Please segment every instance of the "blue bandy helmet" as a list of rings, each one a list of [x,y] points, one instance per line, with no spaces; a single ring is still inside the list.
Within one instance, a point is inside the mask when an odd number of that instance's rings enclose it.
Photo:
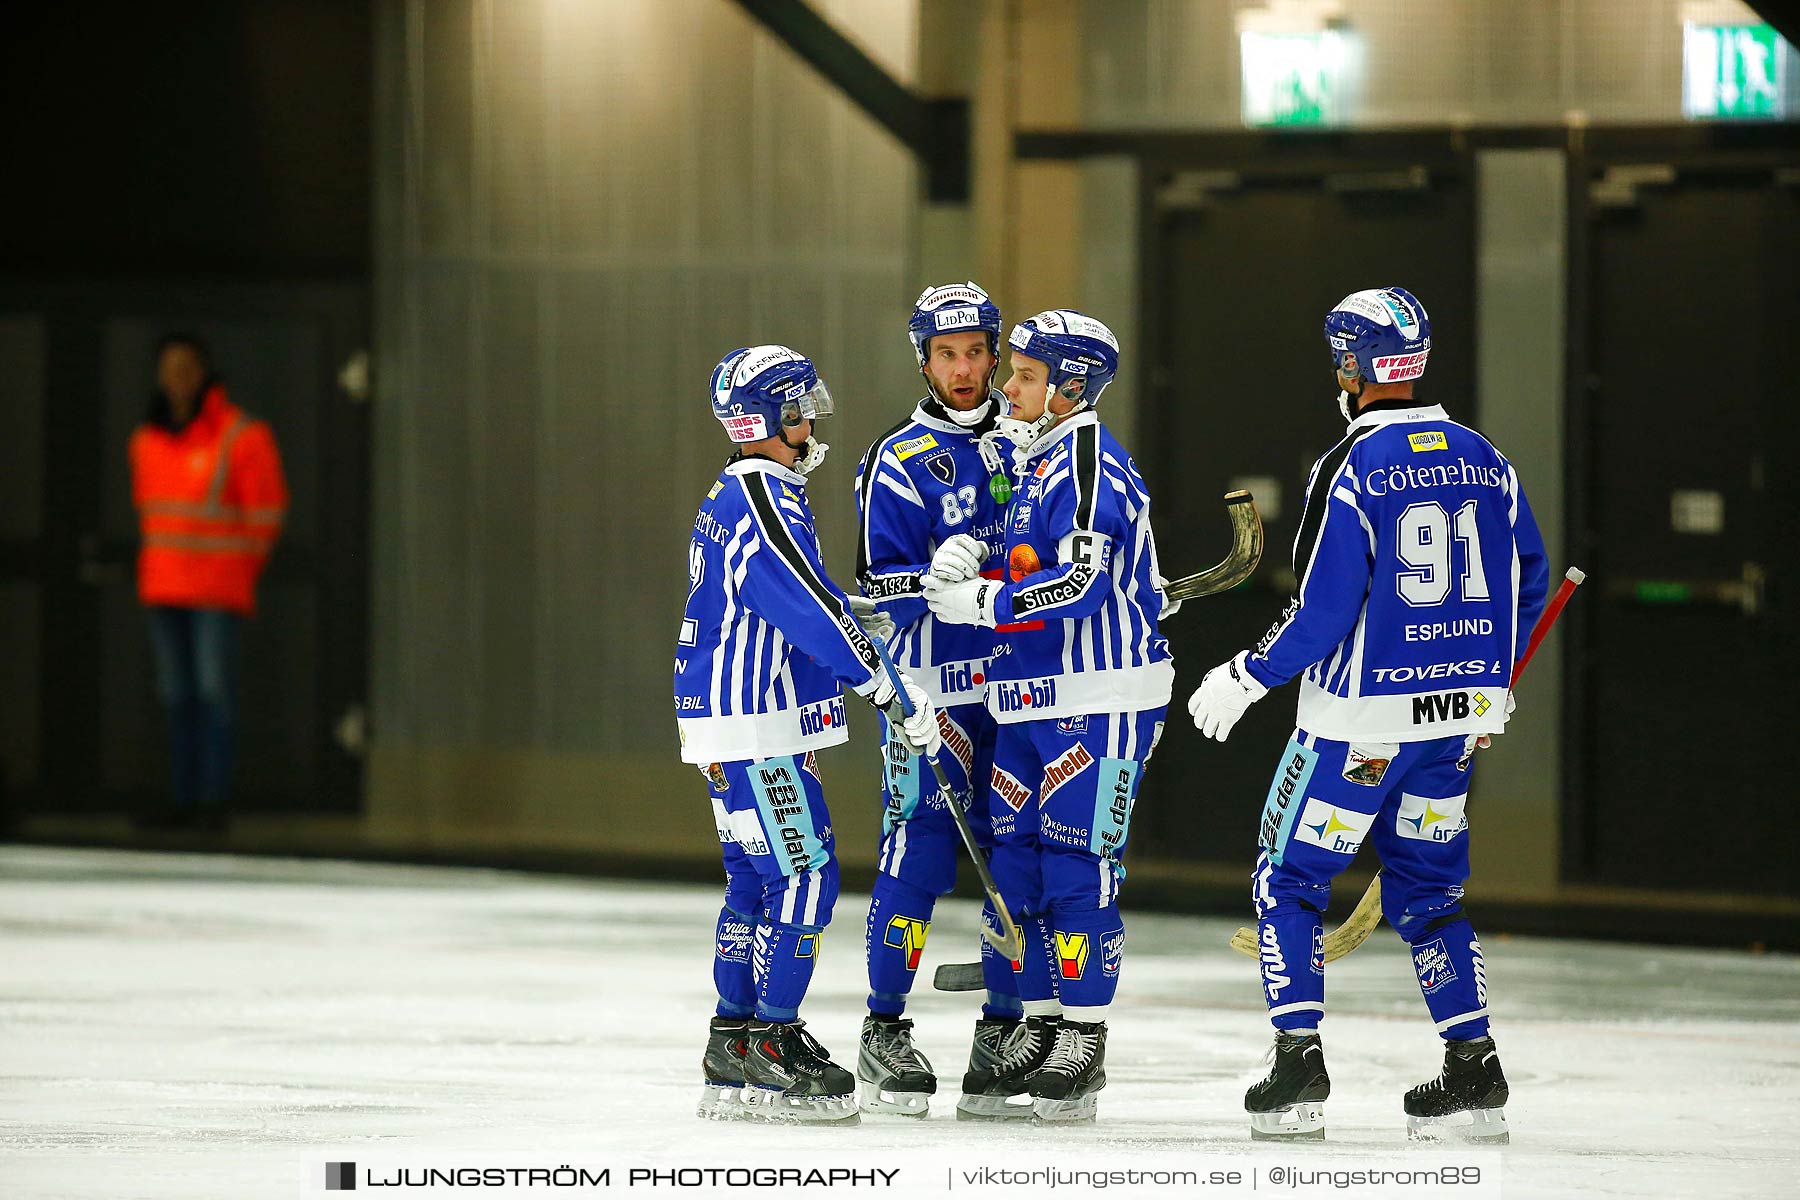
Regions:
[[[926,288],[916,300],[908,325],[909,336],[921,368],[927,363],[930,339],[937,334],[979,331],[987,332],[990,351],[997,356],[1002,324],[1001,312],[982,288],[972,282]]]
[[[1091,408],[1116,374],[1119,363],[1119,347],[1115,336],[1103,323],[1074,310],[1047,310],[1013,326],[1007,341],[1015,354],[1042,361],[1048,369],[1045,411],[1035,422],[1014,418],[1008,402],[997,424],[1006,437],[1020,447],[1027,446],[1060,418],[1049,411],[1048,400],[1053,393]]]
[[[793,470],[805,475],[822,463],[828,446],[811,435],[802,444],[789,443],[785,430],[808,420],[816,421],[834,414],[832,395],[808,358],[785,346],[765,345],[734,350],[715,367],[711,379],[712,411],[734,443],[745,444],[776,436],[791,449],[803,451]]]
[[[711,377],[712,411],[734,443],[756,442],[777,435],[781,429],[832,415],[834,409],[829,391],[809,359],[785,346],[767,345],[735,349],[716,366]]]
[[[1431,323],[1421,303],[1408,290],[1398,287],[1359,291],[1345,297],[1327,315],[1323,329],[1331,351],[1333,367],[1347,378],[1369,383],[1403,382],[1422,376],[1430,350]]]

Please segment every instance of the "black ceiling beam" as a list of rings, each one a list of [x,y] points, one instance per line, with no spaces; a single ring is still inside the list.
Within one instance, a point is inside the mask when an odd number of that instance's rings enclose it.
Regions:
[[[910,149],[925,170],[928,200],[946,203],[965,203],[969,196],[969,103],[963,98],[928,99],[917,96],[889,74],[803,0],[735,0],[740,6],[856,105]]]
[[[1800,47],[1800,10],[1800,5],[1791,0],[1750,0],[1750,7],[1769,24],[1792,46]]]

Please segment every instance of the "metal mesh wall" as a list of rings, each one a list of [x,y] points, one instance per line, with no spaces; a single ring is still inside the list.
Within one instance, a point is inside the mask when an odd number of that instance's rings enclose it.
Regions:
[[[835,448],[813,489],[829,565],[848,580],[853,548],[850,484],[855,458],[906,401],[894,392],[914,371],[902,326],[916,287],[906,266],[919,186],[908,154],[727,0],[608,0],[604,3],[419,0],[378,5],[374,714],[378,739],[647,754],[672,761],[676,740],[666,696],[693,511],[729,448],[705,404],[705,377],[722,353],[742,343],[786,342],[814,356],[839,399],[840,415],[821,430]],[[819,8],[904,79],[917,27],[915,0],[837,0]]]

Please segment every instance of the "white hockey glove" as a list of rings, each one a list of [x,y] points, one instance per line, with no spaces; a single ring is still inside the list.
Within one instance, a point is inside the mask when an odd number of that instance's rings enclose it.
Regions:
[[[935,709],[928,695],[902,671],[899,675],[913,709],[911,718],[901,717],[897,694],[885,669],[862,688],[857,689],[871,704],[887,713],[894,728],[911,749],[927,755],[935,755],[941,744]]]
[[[1188,701],[1188,708],[1197,729],[1204,735],[1220,742],[1226,741],[1230,731],[1249,706],[1266,695],[1268,688],[1248,672],[1246,662],[1248,655],[1246,651],[1209,671]]]
[[[945,583],[928,574],[922,578],[922,589],[931,612],[941,620],[951,624],[984,626],[992,629],[998,624],[995,613],[995,607],[1002,585],[998,580],[973,579],[957,583]]]
[[[859,596],[847,596],[849,608],[870,637],[885,643],[890,642],[896,631],[896,626],[891,616],[881,610],[875,600]]]
[[[985,543],[967,534],[957,534],[947,539],[935,552],[926,575],[947,584],[958,583],[978,577],[989,552]]]

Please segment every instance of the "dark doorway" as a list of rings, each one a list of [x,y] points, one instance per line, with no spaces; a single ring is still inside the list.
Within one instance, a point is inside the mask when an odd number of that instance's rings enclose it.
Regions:
[[[1575,878],[1628,886],[1800,895],[1800,830],[1777,751],[1791,734],[1789,710],[1800,644],[1794,588],[1800,543],[1800,481],[1787,457],[1794,437],[1794,359],[1800,340],[1800,195],[1795,172],[1727,165],[1595,170],[1588,206],[1586,381],[1571,491],[1585,497],[1584,560],[1594,563],[1597,586],[1583,602],[1584,653],[1574,683],[1586,693],[1571,739],[1584,750],[1570,807],[1568,869]]]
[[[1152,490],[1160,561],[1171,578],[1217,561],[1228,542],[1221,498],[1228,488],[1259,478],[1269,549],[1255,578],[1231,594],[1190,602],[1164,626],[1177,656],[1178,674],[1168,731],[1145,782],[1147,802],[1134,814],[1134,839],[1140,855],[1215,861],[1249,868],[1262,801],[1295,715],[1291,690],[1253,708],[1222,747],[1193,732],[1184,703],[1207,669],[1254,642],[1277,616],[1293,586],[1291,555],[1307,469],[1343,432],[1322,327],[1325,314],[1344,294],[1399,283],[1419,295],[1434,322],[1431,369],[1418,394],[1473,419],[1473,222],[1467,161],[1441,160],[1432,166],[1361,159],[1354,165],[1260,175],[1249,169],[1151,175],[1146,224],[1146,330],[1154,357],[1140,458]]]
[[[259,616],[244,629],[239,695],[241,730],[234,803],[242,811],[354,812],[360,807],[360,764],[354,732],[365,689],[367,633],[368,410],[337,383],[341,367],[367,344],[367,298],[360,285],[313,284],[181,286],[161,283],[58,287],[0,286],[0,377],[5,377],[10,430],[0,462],[0,627],[6,628],[7,668],[0,671],[0,705],[9,715],[0,749],[0,769],[25,814],[98,812],[130,807],[161,795],[168,775],[163,721],[155,701],[147,629],[135,592],[136,518],[131,499],[125,442],[144,412],[153,383],[152,352],[158,336],[177,327],[205,337],[235,402],[271,424],[281,449],[292,498],[285,533],[259,589]]]

